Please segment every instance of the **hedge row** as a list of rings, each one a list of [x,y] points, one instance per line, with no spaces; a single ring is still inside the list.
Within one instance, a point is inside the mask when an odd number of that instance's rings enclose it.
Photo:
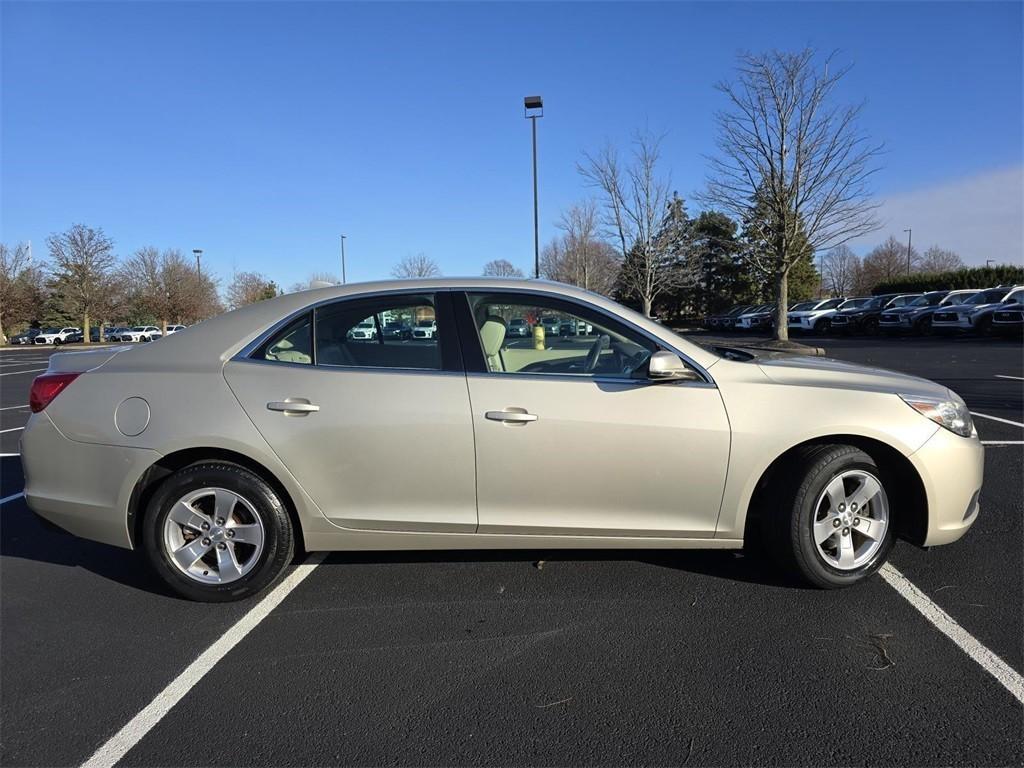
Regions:
[[[873,294],[879,294],[993,287],[999,285],[1018,285],[1024,283],[1024,267],[1002,265],[991,267],[966,268],[953,271],[937,273],[919,273],[881,282],[874,287]]]

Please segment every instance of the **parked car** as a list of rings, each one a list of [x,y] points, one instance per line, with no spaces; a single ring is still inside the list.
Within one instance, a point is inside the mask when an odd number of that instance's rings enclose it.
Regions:
[[[110,342],[120,342],[123,335],[131,331],[130,327],[116,326],[112,327],[106,328],[104,332],[105,341]]]
[[[1009,296],[1020,287],[1003,286],[979,291],[959,304],[944,307],[932,315],[932,328],[938,332],[966,332],[985,333],[990,330],[994,313]]]
[[[934,291],[923,294],[903,307],[885,310],[879,317],[879,328],[891,334],[906,332],[914,332],[918,334],[931,334],[933,314],[945,307],[961,303],[975,294],[977,290],[961,290],[959,291]]]
[[[771,304],[764,304],[749,309],[745,312],[737,316],[733,326],[735,330],[763,330],[772,327],[773,323],[773,313],[775,309],[775,305]]]
[[[564,320],[559,324],[559,336],[567,336],[591,335],[593,331],[593,326],[583,321],[574,319]]]
[[[84,339],[84,332],[80,330],[68,336],[64,343],[70,344],[73,343],[82,343]],[[98,343],[101,341],[100,336],[100,332],[98,327],[90,326],[90,339],[91,343]]]
[[[555,317],[542,317],[540,321],[541,326],[544,330],[546,336],[556,336],[560,334],[561,326],[561,321]]]
[[[736,322],[741,315],[753,308],[756,305],[745,305],[734,311],[732,311],[720,319],[718,327],[722,330],[734,330]]]
[[[377,336],[377,329],[375,321],[371,319],[361,321],[347,332],[347,338],[357,340],[375,340]]]
[[[53,345],[57,346],[66,343],[68,338],[81,330],[76,327],[63,327],[61,328],[53,327],[41,329],[43,330],[33,338],[33,343],[37,345],[44,344]]]
[[[408,340],[412,338],[412,328],[408,323],[396,321],[385,323],[382,332],[384,340]]]
[[[795,308],[787,314],[788,329],[804,332],[813,332],[818,334],[827,333],[831,326],[831,318],[835,313],[838,307],[845,302],[845,298],[820,299],[812,302],[806,302],[799,306],[804,308]]]
[[[838,311],[830,318],[830,330],[837,333],[844,334],[859,332],[874,336],[878,331],[880,314],[886,309],[894,307],[901,307],[913,300],[921,294],[884,294],[872,298],[860,306]]]
[[[134,343],[143,342],[149,342],[161,338],[162,334],[158,327],[150,325],[143,326],[135,326],[121,333],[118,341]]]
[[[438,334],[438,327],[436,319],[426,319],[418,321],[413,327],[412,332],[413,339],[425,340],[430,339],[435,339]]]
[[[729,325],[731,327],[736,317],[753,308],[754,305],[744,304],[737,304],[721,312],[715,313],[710,315],[705,318],[705,326],[710,330],[721,329],[725,327],[726,320],[730,320]]]
[[[762,354],[696,344],[602,296],[558,284],[474,278],[371,283],[287,294],[221,315],[154,345],[99,348],[50,357],[49,369],[31,385],[31,415],[20,440],[27,503],[37,514],[78,536],[141,551],[157,574],[178,594],[201,601],[237,600],[265,590],[286,570],[300,541],[307,550],[570,548],[764,548],[798,577],[817,587],[843,587],[863,580],[882,566],[898,536],[928,547],[957,541],[978,517],[984,454],[965,402],[944,385],[902,374],[819,357]],[[498,315],[507,305],[546,309],[593,324],[594,343],[570,348],[511,347]],[[414,299],[437,312],[438,344],[365,344],[346,337],[371,309],[378,315],[408,305]],[[396,443],[417,447],[416,460],[398,482],[382,482],[381,467],[392,465]]]
[[[168,325],[166,331],[167,335],[169,335],[185,330],[187,326],[179,324],[174,324],[172,325]]]
[[[511,337],[528,337],[531,335],[532,329],[529,323],[524,318],[514,318],[509,321],[507,331],[507,335]]]
[[[41,329],[37,328],[30,328],[25,331],[10,338],[10,344],[15,345],[28,345],[33,344],[36,337],[41,333]]]
[[[1004,334],[1019,333],[1024,325],[1024,288],[1016,288],[1005,298],[1000,307],[997,308],[993,314],[992,327],[994,331]]]

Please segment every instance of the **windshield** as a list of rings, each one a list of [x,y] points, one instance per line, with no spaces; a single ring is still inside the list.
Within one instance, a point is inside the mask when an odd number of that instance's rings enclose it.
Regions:
[[[513,319],[510,323],[511,326],[518,326],[525,325],[525,321],[522,319]]]
[[[832,309],[838,307],[843,301],[843,299],[831,299],[820,304],[816,309],[823,310]]]
[[[803,302],[796,305],[792,307],[790,311],[807,311],[814,308],[817,302]]]
[[[132,328],[132,331],[137,332],[145,331],[147,327],[141,326],[137,326]]]
[[[926,294],[919,297],[907,305],[911,307],[920,306],[933,306],[939,303],[942,297],[941,294]]]
[[[868,302],[868,300],[863,298],[857,298],[848,300],[839,305],[839,310],[857,308],[862,306]]]
[[[1005,303],[1024,304],[1024,291],[1018,290],[1013,292],[1006,298]]]
[[[54,334],[60,332],[60,328],[50,327],[42,329],[41,333],[48,334]]]
[[[967,305],[977,305],[1000,302],[1003,297],[1004,293],[1002,289],[991,289],[979,292],[963,303]]]
[[[976,294],[976,292],[968,292],[964,293],[952,293],[946,296],[940,303],[940,305],[948,305],[961,304],[968,300]]]

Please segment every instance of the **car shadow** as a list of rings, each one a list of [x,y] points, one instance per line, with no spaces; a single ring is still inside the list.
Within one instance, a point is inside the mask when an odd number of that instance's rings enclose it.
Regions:
[[[759,585],[798,589],[810,589],[806,585],[785,573],[764,557],[735,550],[679,550],[563,549],[539,550],[458,550],[346,552],[331,552],[324,565],[451,563],[526,563],[534,565],[567,562],[632,562],[719,579]]]
[[[135,589],[165,596],[172,594],[149,569],[136,552],[76,537],[32,514],[23,498],[4,503],[0,531],[0,557],[29,560],[61,566],[82,568],[104,578]],[[13,493],[12,488],[21,488],[21,470],[19,457],[1,457],[0,462],[0,476],[3,480],[4,496]]]

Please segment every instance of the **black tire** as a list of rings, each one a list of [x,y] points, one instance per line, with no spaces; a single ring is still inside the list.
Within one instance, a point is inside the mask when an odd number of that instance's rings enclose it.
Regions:
[[[918,335],[927,336],[931,336],[933,332],[931,317],[925,317],[916,323],[915,330]]]
[[[863,322],[863,330],[866,335],[871,336],[877,335],[879,331],[879,323],[877,319],[870,318]]]
[[[831,320],[827,318],[823,318],[816,322],[814,328],[815,333],[819,335],[825,335],[829,333],[831,329]]]
[[[238,465],[222,461],[207,461],[190,465],[170,475],[160,486],[149,503],[142,525],[143,552],[149,564],[160,578],[177,594],[188,599],[206,602],[224,602],[240,600],[261,592],[278,578],[293,558],[295,543],[291,521],[284,504],[272,487],[256,474]],[[204,584],[190,578],[173,563],[163,543],[164,524],[174,504],[186,494],[204,488],[223,488],[242,496],[251,504],[263,525],[264,545],[256,563],[249,572],[234,581],[223,584]]]
[[[778,564],[807,584],[824,589],[832,589],[850,586],[867,578],[879,569],[885,561],[895,541],[893,521],[890,517],[880,545],[867,562],[852,571],[834,568],[822,558],[812,538],[816,502],[830,481],[843,472],[855,469],[870,473],[879,481],[883,489],[893,487],[891,481],[870,456],[854,446],[839,444],[823,444],[810,447],[800,452],[791,464],[779,473],[780,480],[768,498],[776,498],[778,503],[766,509],[762,519],[762,536],[771,555]]]

